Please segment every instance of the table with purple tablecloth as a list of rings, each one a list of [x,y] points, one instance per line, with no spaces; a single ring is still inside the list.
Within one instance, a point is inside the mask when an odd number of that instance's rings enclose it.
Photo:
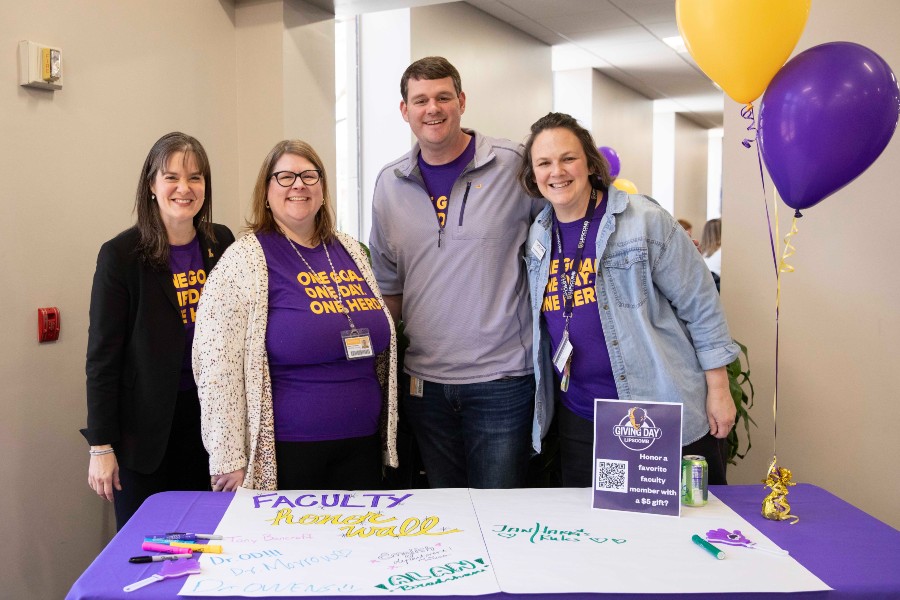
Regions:
[[[711,486],[710,490],[727,505],[829,586],[833,591],[803,593],[804,598],[845,599],[900,598],[900,532],[819,487],[809,484],[800,484],[790,490],[791,511],[802,519],[797,525],[765,520],[760,514],[761,501],[766,492],[763,485]],[[213,532],[231,502],[232,494],[207,492],[167,492],[152,496],[100,554],[75,583],[66,597],[72,600],[99,600],[117,598],[145,599],[176,598],[185,580],[175,579],[161,581],[131,593],[123,593],[123,587],[159,571],[159,564],[129,564],[128,558],[138,554],[143,536],[149,532],[180,531]],[[672,600],[720,597],[721,594],[680,594],[673,590],[671,594],[657,595],[629,594],[639,600],[658,598]],[[559,594],[551,596],[560,600],[597,600],[620,595],[606,594]],[[500,593],[472,598],[515,598],[523,600],[538,598],[538,594],[522,595]],[[775,594],[747,594],[729,594],[728,598],[747,598],[776,597]]]

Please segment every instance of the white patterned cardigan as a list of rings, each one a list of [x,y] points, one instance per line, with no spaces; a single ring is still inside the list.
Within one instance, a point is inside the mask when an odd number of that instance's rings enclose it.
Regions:
[[[210,474],[223,474],[246,468],[243,487],[262,490],[277,490],[272,388],[265,344],[268,310],[268,271],[262,247],[254,234],[250,233],[231,245],[223,255],[209,276],[199,302],[192,353],[192,363],[200,401],[203,442],[210,457]],[[397,420],[397,343],[392,319],[384,303],[367,258],[358,241],[338,231],[337,239],[347,251],[382,307],[390,326],[391,335],[389,348],[376,357],[376,372],[382,391],[381,431],[383,463],[391,468],[398,465],[396,446]]]

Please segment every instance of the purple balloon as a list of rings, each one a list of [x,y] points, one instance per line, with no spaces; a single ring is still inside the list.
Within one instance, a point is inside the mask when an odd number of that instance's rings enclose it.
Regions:
[[[848,42],[832,42],[813,47],[792,58],[774,77],[763,96],[759,116],[759,144],[766,167],[785,203],[798,211],[815,205],[856,178],[874,162],[886,147],[894,132],[900,115],[900,87],[890,67],[879,55],[864,46]]]
[[[609,164],[610,170],[610,176],[613,180],[618,176],[621,166],[619,156],[613,148],[605,146],[602,146],[597,149],[606,159]]]

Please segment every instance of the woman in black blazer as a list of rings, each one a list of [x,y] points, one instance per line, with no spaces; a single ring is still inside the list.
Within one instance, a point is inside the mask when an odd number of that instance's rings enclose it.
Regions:
[[[209,490],[208,458],[200,437],[200,410],[191,367],[191,348],[196,307],[205,279],[234,237],[229,228],[211,222],[211,185],[209,161],[201,144],[194,138],[176,131],[160,138],[147,155],[138,184],[135,203],[137,224],[101,246],[92,288],[86,368],[87,382],[87,428],[80,430],[90,445],[89,484],[99,496],[114,502],[119,530],[149,495],[166,490]]]

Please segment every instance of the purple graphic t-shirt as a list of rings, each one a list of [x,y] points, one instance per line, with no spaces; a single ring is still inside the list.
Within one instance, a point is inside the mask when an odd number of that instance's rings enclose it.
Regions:
[[[575,280],[573,298],[573,310],[569,325],[569,338],[574,347],[570,369],[570,382],[567,392],[561,392],[561,401],[569,409],[585,419],[593,420],[594,398],[613,399],[618,398],[609,355],[599,315],[595,288],[596,272],[596,249],[595,242],[606,204],[604,200],[597,208],[590,224]],[[565,320],[563,314],[564,303],[560,273],[561,267],[556,237],[554,232],[551,237],[551,259],[549,277],[544,296],[542,314],[550,336],[552,351],[554,355],[562,338]],[[570,223],[557,223],[561,236],[566,272],[570,272],[574,261],[583,225],[583,218]],[[556,385],[560,383],[560,374],[554,366]]]
[[[420,153],[418,157],[418,164],[427,189],[432,201],[440,228],[445,227],[448,210],[449,199],[453,185],[462,173],[465,168],[474,157],[475,153],[475,139],[473,135],[468,145],[461,155],[449,163],[441,165],[431,165],[425,162]]]
[[[203,286],[206,280],[206,274],[198,240],[196,236],[191,242],[185,245],[178,246],[170,245],[169,265],[173,276],[173,282],[185,329],[185,346],[179,390],[183,391],[196,387],[193,375],[191,361],[191,355],[195,324],[197,306]]]
[[[329,244],[328,249],[335,271],[331,271],[323,245],[310,249],[294,244],[312,268],[312,273],[282,233],[262,233],[257,235],[266,258],[269,278],[269,307],[266,342],[273,394],[276,441],[316,441],[342,439],[372,435],[378,430],[382,401],[373,358],[346,360],[341,332],[350,329],[347,317],[338,311],[336,282],[356,327],[369,329],[375,356],[385,350],[390,342],[389,325],[380,305],[349,255],[338,241]]]

